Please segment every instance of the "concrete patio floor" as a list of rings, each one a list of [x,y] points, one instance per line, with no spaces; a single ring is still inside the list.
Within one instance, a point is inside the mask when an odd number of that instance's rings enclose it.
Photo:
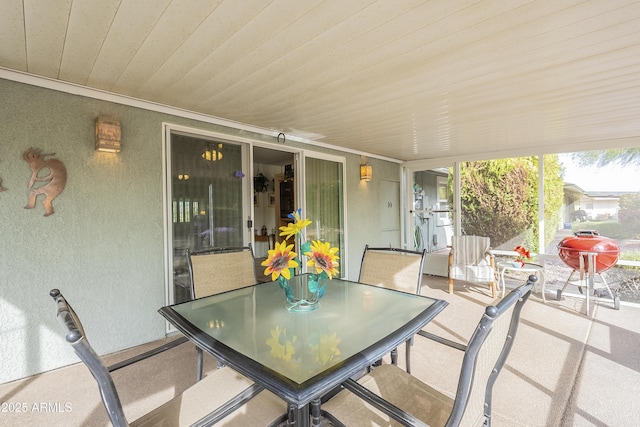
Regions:
[[[590,316],[585,316],[584,299],[566,295],[560,302],[548,294],[547,304],[535,293],[523,310],[520,328],[512,352],[494,389],[492,426],[634,426],[640,419],[640,405],[637,400],[640,387],[640,307],[624,305],[615,311],[609,302],[592,303]],[[0,426],[109,426],[94,380],[83,365],[77,364],[32,377],[0,385],[0,403],[24,403],[25,412],[0,411]],[[162,354],[113,373],[128,418],[132,420],[183,390],[195,381],[196,355],[193,345],[186,343]],[[452,296],[446,292],[446,279],[425,275],[423,282],[423,294],[447,300],[450,304],[425,330],[462,342],[469,338],[486,305],[494,303],[486,286],[457,282]],[[417,336],[412,352],[412,374],[453,397],[462,356],[459,352]],[[112,364],[161,343],[155,342],[104,357],[107,364]],[[205,370],[215,369],[215,361],[207,356]],[[400,364],[405,359],[400,348]]]

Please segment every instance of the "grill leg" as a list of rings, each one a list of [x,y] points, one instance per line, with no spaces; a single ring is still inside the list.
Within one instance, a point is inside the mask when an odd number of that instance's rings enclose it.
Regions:
[[[572,270],[572,271],[569,277],[565,283],[562,289],[557,291],[557,300],[561,300],[562,294],[564,292],[576,270]]]
[[[605,287],[607,291],[613,302],[613,307],[616,311],[620,309],[620,299],[618,295],[613,293],[604,276],[602,273],[598,273],[602,281],[605,285]]]

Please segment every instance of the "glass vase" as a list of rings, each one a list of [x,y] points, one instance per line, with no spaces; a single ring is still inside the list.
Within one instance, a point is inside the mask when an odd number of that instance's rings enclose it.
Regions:
[[[319,302],[323,295],[326,289],[326,283],[316,274],[304,274],[306,275],[295,276],[288,280],[282,278],[279,283],[284,290],[285,296],[285,306],[289,311],[296,312],[306,312],[316,310],[319,306]]]

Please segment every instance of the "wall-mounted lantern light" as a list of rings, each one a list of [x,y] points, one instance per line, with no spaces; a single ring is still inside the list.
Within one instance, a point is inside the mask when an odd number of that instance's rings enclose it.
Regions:
[[[95,133],[96,137],[95,142],[95,150],[103,152],[110,152],[115,153],[121,151],[121,130],[120,121],[114,118],[105,116],[100,116],[96,118],[95,127]]]
[[[364,181],[370,181],[372,178],[372,166],[364,164],[360,165],[360,179]]]

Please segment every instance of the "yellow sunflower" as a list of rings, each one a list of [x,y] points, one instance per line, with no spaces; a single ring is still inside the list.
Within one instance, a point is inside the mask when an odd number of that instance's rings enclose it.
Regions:
[[[294,244],[288,245],[286,241],[281,242],[276,242],[274,250],[268,250],[268,258],[260,264],[267,267],[264,271],[264,275],[271,275],[272,280],[274,281],[281,275],[288,280],[291,278],[290,268],[298,267],[299,263],[294,259],[297,254],[292,251]]]
[[[301,209],[298,210],[288,215],[289,218],[293,219],[293,222],[287,224],[287,226],[283,226],[279,228],[281,231],[280,236],[284,236],[286,240],[293,236],[297,234],[312,222],[308,219],[301,219],[300,215],[301,213]]]
[[[338,261],[339,257],[336,255],[339,249],[337,247],[331,248],[329,242],[323,242],[319,240],[311,241],[311,251],[304,253],[309,259],[307,263],[307,267],[315,267],[315,273],[319,274],[324,271],[328,276],[332,280],[332,276],[339,273],[338,269],[339,265]]]

